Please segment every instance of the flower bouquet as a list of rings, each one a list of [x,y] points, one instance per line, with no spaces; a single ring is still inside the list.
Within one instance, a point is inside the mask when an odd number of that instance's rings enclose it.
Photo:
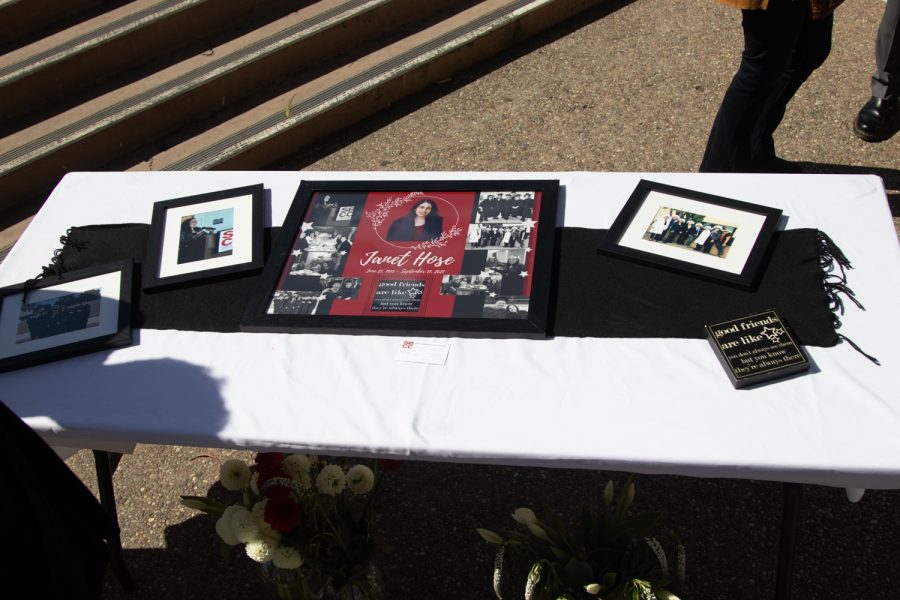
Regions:
[[[654,513],[631,515],[627,511],[634,498],[634,484],[629,480],[620,493],[614,496],[614,487],[611,481],[606,484],[599,506],[584,508],[578,528],[569,528],[559,516],[546,509],[542,520],[529,508],[519,508],[512,515],[514,520],[527,528],[528,534],[504,529],[499,533],[485,529],[476,530],[487,541],[497,546],[493,583],[496,596],[502,599],[501,586],[504,570],[510,570],[518,581],[524,582],[526,600],[538,599],[559,600],[593,599],[614,600],[679,600],[673,593],[662,588],[670,583],[670,564],[662,544],[649,534],[660,518]],[[674,546],[675,578],[683,584],[685,560],[684,547],[678,544]]]
[[[313,455],[272,453],[258,453],[252,466],[235,459],[225,461],[220,467],[220,481],[226,490],[241,492],[241,502],[229,505],[207,497],[181,496],[182,504],[217,518],[215,529],[224,544],[231,547],[243,544],[246,554],[258,564],[268,587],[279,598],[317,598],[328,597],[369,600],[382,596],[380,576],[373,567],[372,558],[375,546],[371,530],[371,505],[380,479],[370,467],[358,463],[346,470],[339,464],[329,463]]]

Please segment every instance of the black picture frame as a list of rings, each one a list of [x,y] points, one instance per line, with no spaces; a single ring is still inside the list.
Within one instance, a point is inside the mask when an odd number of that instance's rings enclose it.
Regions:
[[[559,185],[557,180],[408,181],[303,181],[299,187],[244,316],[240,329],[250,332],[310,332],[487,337],[545,338],[547,331]],[[413,225],[420,210],[426,215],[418,230]]]
[[[147,251],[142,276],[142,290],[149,292],[219,279],[254,274],[264,267],[264,184],[246,186],[155,202],[153,208]]]
[[[641,179],[609,230],[600,240],[598,251],[742,288],[751,288],[755,285],[782,212],[778,209]]]
[[[82,354],[124,346],[132,344],[133,264],[128,260],[56,275],[52,274],[33,283],[24,283],[0,289],[0,373]]]

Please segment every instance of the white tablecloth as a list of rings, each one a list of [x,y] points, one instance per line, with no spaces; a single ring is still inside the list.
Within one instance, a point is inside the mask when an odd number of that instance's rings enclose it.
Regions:
[[[552,173],[501,173],[161,172],[157,173],[73,173],[63,179],[0,268],[0,284],[15,284],[35,275],[59,245],[59,237],[69,226],[106,223],[149,222],[154,201],[262,182],[272,195],[266,224],[281,224],[300,180],[361,179],[558,178],[562,184],[559,222],[567,226],[608,228],[640,177],[782,209],[789,228],[814,227],[827,232],[853,263],[849,284],[867,310],[849,305],[841,331],[883,362],[878,368],[845,343],[832,348],[807,348],[814,365],[810,374],[750,390],[734,390],[705,340],[561,338],[536,341],[453,338],[445,366],[396,361],[400,337],[361,335],[213,333],[139,330],[131,347],[79,357],[0,375],[0,398],[53,444],[101,448],[136,442],[386,456],[435,460],[610,469],[637,472],[762,479],[865,488],[900,488],[900,394],[897,389],[900,360],[900,254],[881,180],[875,176]]]

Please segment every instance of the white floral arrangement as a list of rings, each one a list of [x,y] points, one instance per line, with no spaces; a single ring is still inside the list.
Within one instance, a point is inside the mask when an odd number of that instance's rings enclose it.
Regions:
[[[246,555],[259,564],[271,563],[277,568],[315,570],[321,579],[332,581],[337,590],[361,572],[375,550],[371,530],[371,504],[380,479],[371,467],[357,463],[348,469],[315,456],[303,454],[258,453],[252,466],[238,459],[226,460],[220,467],[220,483],[228,491],[241,493],[241,502],[229,505],[207,497],[181,496],[184,505],[216,517],[215,529],[225,546],[243,546]]]

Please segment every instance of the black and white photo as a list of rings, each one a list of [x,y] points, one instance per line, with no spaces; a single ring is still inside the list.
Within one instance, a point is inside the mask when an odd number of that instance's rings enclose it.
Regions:
[[[0,371],[12,370],[83,353],[131,344],[132,263],[128,261],[56,275],[0,290]]]

